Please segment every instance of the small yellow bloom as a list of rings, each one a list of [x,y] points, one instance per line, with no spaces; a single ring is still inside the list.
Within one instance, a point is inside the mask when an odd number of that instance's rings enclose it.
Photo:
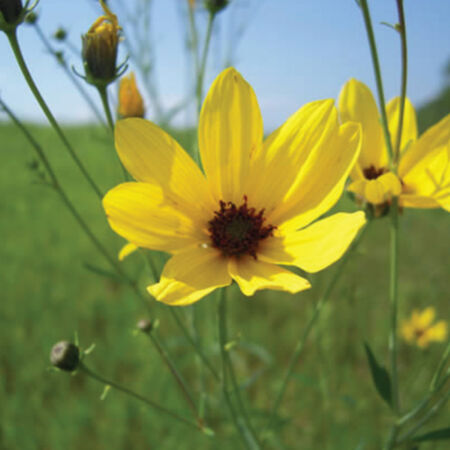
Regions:
[[[406,98],[402,135],[400,145],[400,158],[397,175],[389,171],[389,159],[384,140],[378,109],[374,98],[369,88],[364,84],[352,78],[345,85],[341,92],[339,100],[339,108],[342,121],[354,121],[361,123],[363,133],[361,153],[356,164],[351,173],[352,182],[348,189],[372,204],[379,205],[389,201],[394,196],[399,196],[399,206],[414,208],[443,208],[450,212],[450,115],[448,115],[418,138],[417,133],[416,113],[410,101]],[[393,145],[396,143],[400,102],[399,97],[388,102],[387,109],[388,123]]]
[[[366,220],[363,212],[335,214],[312,223],[330,209],[341,196],[348,175],[358,156],[360,145],[360,126],[351,122],[340,126],[333,100],[315,101],[304,106],[263,142],[263,123],[256,97],[251,87],[234,68],[229,68],[221,73],[212,85],[201,110],[198,134],[203,172],[173,138],[151,122],[135,118],[119,120],[115,129],[115,143],[121,161],[136,181],[119,185],[106,194],[103,204],[110,225],[114,231],[138,247],[168,252],[173,254],[164,268],[159,282],[148,287],[148,291],[158,300],[171,305],[187,305],[197,301],[214,290],[231,284],[234,280],[248,297],[261,289],[274,289],[294,293],[310,288],[309,281],[279,266],[295,266],[309,272],[318,272],[338,260],[346,250]]]
[[[125,76],[121,78],[119,86],[119,103],[118,110],[119,114],[122,118],[133,117],[143,117],[145,113],[143,101],[142,97],[137,87],[134,73],[130,73],[129,76]]]
[[[103,0],[99,0],[105,14],[97,19],[86,34],[82,36],[82,55],[87,76],[95,85],[95,81],[102,81],[106,82],[111,81],[116,77],[116,69],[117,51],[119,39],[119,28],[117,16],[112,13],[106,5]]]
[[[444,321],[440,321],[434,324],[433,323],[435,316],[435,309],[432,307],[428,307],[421,312],[417,310],[414,310],[410,319],[402,322],[400,330],[401,334],[406,341],[411,344],[415,344],[422,348],[426,348],[432,341],[441,342],[447,338],[447,323]]]

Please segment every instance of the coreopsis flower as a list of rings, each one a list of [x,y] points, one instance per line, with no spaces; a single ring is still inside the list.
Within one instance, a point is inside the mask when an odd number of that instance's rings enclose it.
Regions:
[[[117,16],[112,13],[103,0],[99,0],[105,14],[97,19],[86,34],[82,36],[82,54],[87,80],[93,84],[104,83],[108,83],[112,81],[116,78],[117,74],[116,62],[120,28],[118,24]]]
[[[145,113],[144,105],[142,97],[138,89],[136,82],[134,73],[130,73],[129,76],[125,76],[121,78],[119,86],[119,98],[118,113],[122,118],[133,117],[143,117]]]
[[[410,101],[406,98],[397,175],[391,171],[389,158],[383,135],[378,109],[374,98],[369,88],[361,82],[351,78],[345,85],[340,95],[339,102],[340,115],[343,121],[356,121],[361,123],[363,133],[361,151],[357,162],[351,173],[352,182],[348,188],[360,198],[374,205],[380,205],[390,201],[393,196],[399,196],[399,206],[414,208],[443,208],[450,212],[450,166],[449,162],[450,146],[450,114],[425,132],[422,136],[418,137],[416,115],[414,108]],[[393,145],[397,142],[398,123],[400,104],[400,99],[396,98],[387,103],[388,124]]]
[[[365,222],[364,212],[338,213],[312,223],[331,208],[340,197],[347,177],[358,156],[360,145],[360,126],[351,122],[340,126],[333,100],[322,100],[306,104],[263,142],[263,123],[256,97],[251,87],[234,68],[229,68],[221,73],[212,85],[201,110],[198,135],[201,160],[204,173],[174,139],[151,122],[133,118],[118,121],[115,131],[115,143],[121,161],[136,181],[119,185],[106,194],[103,204],[109,223],[113,230],[136,246],[171,253],[171,257],[164,268],[159,282],[148,287],[148,291],[158,300],[171,305],[186,305],[197,301],[214,290],[236,282],[247,297],[262,289],[274,289],[294,293],[310,288],[310,283],[306,279],[279,266],[296,266],[308,272],[320,271],[340,258]]]
[[[405,341],[411,344],[415,344],[422,348],[426,348],[432,341],[441,342],[445,340],[447,336],[447,323],[443,320],[433,324],[435,317],[435,309],[432,307],[428,307],[421,312],[417,310],[413,311],[410,319],[402,322],[400,330],[401,334]]]

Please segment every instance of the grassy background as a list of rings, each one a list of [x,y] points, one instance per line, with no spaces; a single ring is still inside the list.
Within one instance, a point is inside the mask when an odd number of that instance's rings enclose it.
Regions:
[[[14,126],[0,123],[0,213],[2,301],[0,308],[0,449],[230,449],[239,447],[220,397],[220,389],[206,376],[208,425],[216,430],[216,438],[209,438],[112,391],[104,401],[100,401],[102,386],[80,374],[75,376],[49,371],[48,353],[56,340],[71,339],[76,330],[84,349],[95,341],[96,347],[86,363],[105,376],[120,382],[182,414],[189,415],[189,411],[167,370],[145,336],[132,333],[136,322],[147,313],[128,287],[85,269],[85,262],[108,268],[53,191],[42,184],[32,151],[25,139]],[[361,343],[367,339],[381,362],[387,363],[388,299],[388,219],[379,220],[369,231],[326,307],[297,368],[281,409],[280,439],[271,441],[271,449],[379,449],[393,421],[389,411],[374,391]],[[235,288],[229,305],[231,336],[240,340],[232,355],[241,381],[248,381],[247,393],[258,427],[262,426],[295,343],[310,316],[315,301],[334,268],[312,277],[313,290],[293,296],[266,290],[247,300]],[[412,309],[435,305],[439,316],[448,320],[448,217],[444,211],[406,211],[401,218],[400,319],[410,314]],[[109,230],[101,208],[50,129],[43,127],[30,128],[45,148],[71,198],[111,252],[116,253],[124,242]],[[67,129],[68,137],[104,191],[122,180],[112,144],[100,129],[84,127]],[[414,405],[425,390],[445,345],[436,344],[424,351],[399,343],[401,403],[406,410]],[[149,299],[153,315],[161,324],[158,331],[198,398],[203,379],[196,360],[164,306]],[[199,332],[208,356],[220,367],[217,342],[216,299],[210,297],[196,305]],[[144,269],[140,255],[133,255],[123,264],[128,273],[137,275],[143,286],[150,281],[150,274]],[[194,308],[178,309],[189,327]],[[178,133],[177,138],[187,146],[193,135]],[[421,449],[445,449],[445,443],[423,445]],[[350,210],[354,207],[345,198],[337,208]],[[432,427],[449,423],[442,414]]]

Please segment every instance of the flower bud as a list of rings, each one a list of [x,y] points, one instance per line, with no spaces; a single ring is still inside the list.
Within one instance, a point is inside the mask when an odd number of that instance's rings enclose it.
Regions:
[[[16,23],[20,16],[22,12],[23,8],[21,0],[0,0],[0,11],[3,15],[4,21],[10,24]]]
[[[137,324],[137,328],[141,331],[145,333],[149,333],[152,331],[153,327],[153,323],[151,320],[145,319],[141,319]]]
[[[67,36],[67,32],[64,28],[60,27],[55,31],[55,32],[53,35],[54,39],[55,39],[62,42],[63,41],[65,40]]]
[[[117,16],[113,14],[102,0],[100,1],[106,16],[102,16],[97,19],[86,34],[82,36],[82,56],[88,81],[93,84],[106,83],[113,81],[116,76],[116,67],[117,51],[119,39],[119,32],[120,28],[118,24]]]
[[[129,76],[125,76],[121,78],[119,86],[119,99],[118,112],[120,116],[124,118],[133,117],[144,117],[145,111],[142,97],[137,87],[134,73],[130,73]]]
[[[229,2],[229,0],[205,0],[205,5],[206,9],[208,9],[211,14],[216,14],[224,9],[228,6]]]
[[[25,17],[25,22],[28,24],[32,25],[36,23],[38,19],[38,15],[35,12],[31,11],[33,12],[29,12]]]
[[[52,365],[60,369],[65,371],[70,372],[74,371],[78,366],[80,359],[80,355],[79,348],[75,345],[67,341],[61,341],[54,345],[51,351],[50,358]]]

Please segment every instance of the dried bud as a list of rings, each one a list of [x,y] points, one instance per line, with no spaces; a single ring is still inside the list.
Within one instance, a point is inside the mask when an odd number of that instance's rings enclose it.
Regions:
[[[5,22],[9,24],[15,24],[18,20],[23,10],[22,1],[20,0],[0,0],[0,11],[2,14]]]
[[[34,12],[29,12],[25,17],[25,22],[31,25],[35,24],[36,23],[38,19],[38,15]]]
[[[227,7],[229,3],[229,0],[205,0],[205,8],[212,14],[216,14],[218,13]]]
[[[97,19],[86,34],[82,36],[82,56],[88,81],[93,84],[106,83],[113,81],[116,76],[116,67],[117,51],[119,39],[119,28],[117,16],[113,14],[102,0],[100,1],[106,16],[102,16]]]
[[[55,31],[55,32],[53,35],[54,39],[55,39],[62,42],[63,41],[65,40],[67,36],[67,32],[64,28],[60,27]]]
[[[145,111],[142,97],[137,87],[134,73],[130,73],[129,76],[125,76],[120,80],[119,89],[119,99],[118,112],[120,116],[124,118],[133,117],[144,117]]]
[[[80,359],[80,355],[79,348],[75,345],[67,341],[61,341],[54,345],[51,351],[50,358],[52,365],[62,370],[70,372],[74,371],[78,366]]]
[[[145,333],[149,333],[152,331],[153,327],[153,323],[151,320],[145,319],[141,319],[137,324],[137,328],[141,331]]]

